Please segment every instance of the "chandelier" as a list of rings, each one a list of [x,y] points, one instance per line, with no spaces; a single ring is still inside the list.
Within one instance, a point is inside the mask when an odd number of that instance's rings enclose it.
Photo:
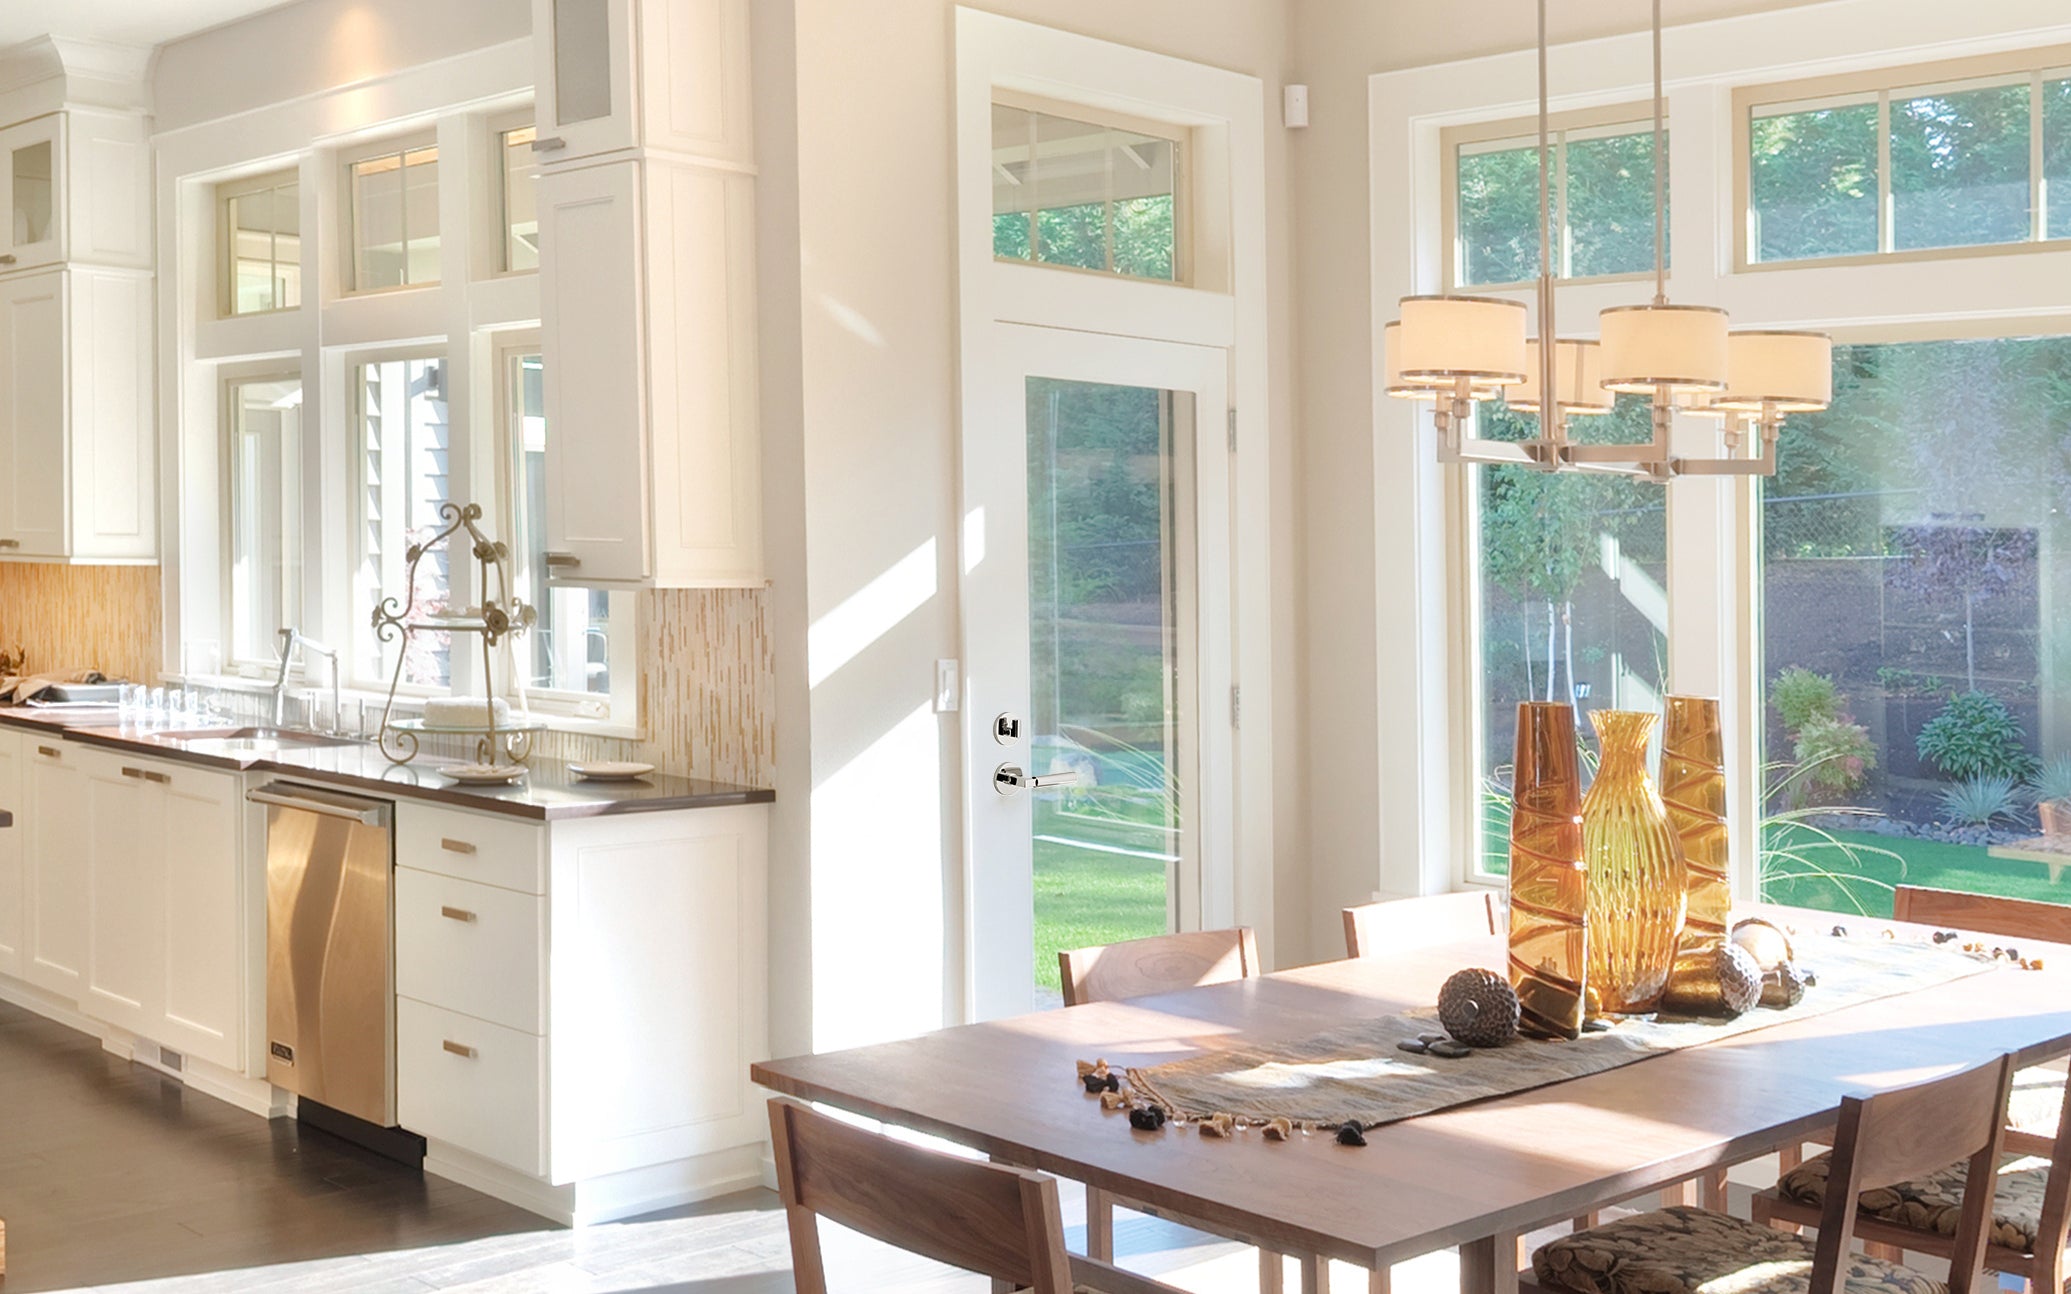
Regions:
[[[1595,471],[1666,481],[1679,476],[1769,476],[1776,470],[1776,445],[1785,415],[1823,410],[1831,400],[1832,342],[1823,332],[1730,329],[1727,313],[1719,308],[1670,303],[1666,287],[1666,183],[1661,2],[1652,3],[1655,294],[1649,304],[1606,308],[1599,314],[1599,341],[1559,337],[1550,213],[1547,0],[1538,0],[1538,143],[1540,265],[1535,289],[1539,337],[1529,338],[1526,304],[1506,298],[1449,294],[1403,297],[1400,319],[1383,328],[1384,387],[1390,396],[1433,403],[1440,462],[1512,463],[1544,471]],[[1579,443],[1570,435],[1576,419],[1609,414],[1617,393],[1641,394],[1650,402],[1652,438],[1643,442]],[[1513,409],[1538,415],[1539,435],[1523,441],[1497,441],[1473,435],[1473,406],[1500,397]],[[1677,411],[1721,420],[1722,456],[1681,458],[1671,453],[1670,434]]]

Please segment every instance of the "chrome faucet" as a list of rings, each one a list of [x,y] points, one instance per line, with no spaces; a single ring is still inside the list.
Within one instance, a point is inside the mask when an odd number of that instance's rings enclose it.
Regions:
[[[298,648],[303,652],[317,655],[326,659],[329,667],[334,723],[339,712],[340,696],[340,661],[337,651],[305,636],[292,627],[284,627],[277,631],[281,642],[279,668],[273,692],[273,723],[275,727],[285,726],[286,697],[289,673]]]

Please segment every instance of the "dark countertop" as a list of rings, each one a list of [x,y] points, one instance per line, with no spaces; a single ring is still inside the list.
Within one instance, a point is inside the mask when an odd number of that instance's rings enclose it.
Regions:
[[[541,821],[616,814],[718,807],[773,801],[774,791],[657,772],[631,782],[588,781],[574,776],[562,762],[538,760],[528,762],[526,776],[515,785],[492,787],[465,786],[439,775],[438,769],[462,762],[422,755],[405,766],[391,763],[372,742],[358,741],[302,747],[289,746],[259,754],[227,754],[212,747],[200,723],[174,731],[123,725],[114,709],[73,710],[0,708],[0,724],[63,736],[67,741],[226,770],[270,772],[294,779]]]

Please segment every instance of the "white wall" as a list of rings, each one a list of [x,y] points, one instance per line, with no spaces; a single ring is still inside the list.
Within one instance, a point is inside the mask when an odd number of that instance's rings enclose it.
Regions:
[[[788,234],[797,280],[799,355],[796,425],[786,425],[781,400],[766,389],[765,434],[797,443],[768,449],[772,505],[773,577],[778,585],[780,818],[772,865],[782,943],[773,983],[775,1049],[826,1047],[931,1028],[961,1014],[960,763],[954,717],[930,713],[933,661],[956,655],[957,339],[952,148],[953,7],[949,0],[796,0],[793,14],[758,13],[758,126],[767,247]],[[985,6],[1016,17],[1260,76],[1274,105],[1290,34],[1281,0],[1241,0],[1205,6],[1182,0],[1017,0]],[[1282,589],[1292,589],[1292,523],[1284,132],[1269,133],[1276,457],[1276,557]],[[771,181],[787,160],[770,97],[790,92],[771,74],[769,45],[795,31],[797,203],[787,214]],[[871,627],[867,646],[823,638],[797,653],[798,625],[824,626],[834,613]],[[1288,670],[1276,696],[1290,749],[1298,698]],[[1301,911],[1298,864],[1280,869],[1295,892],[1277,896],[1280,911]],[[1292,661],[1292,602],[1273,609]],[[764,300],[775,311],[780,286],[766,258]],[[1276,849],[1283,864],[1300,857],[1297,830]],[[1278,771],[1288,796],[1298,784],[1291,760]],[[785,526],[802,533],[802,545],[778,538]],[[764,332],[767,363],[778,341]]]

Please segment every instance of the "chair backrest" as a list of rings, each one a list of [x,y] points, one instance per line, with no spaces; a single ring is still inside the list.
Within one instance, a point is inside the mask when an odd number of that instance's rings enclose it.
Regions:
[[[1358,958],[1397,949],[1430,946],[1498,933],[1496,903],[1493,891],[1477,890],[1371,903],[1342,909],[1347,957]]]
[[[775,1165],[791,1243],[798,1294],[825,1294],[827,1287],[816,1222],[819,1215],[895,1247],[1042,1294],[1069,1294],[1073,1285],[1055,1180],[1044,1175],[930,1151],[832,1118],[786,1097],[769,1101]]]
[[[1894,893],[1894,916],[1895,920],[2007,937],[2071,944],[2071,906],[2048,902],[1968,894],[1956,891],[1900,885]]]
[[[1968,1161],[1966,1186],[1954,1239],[1949,1282],[1950,1294],[1971,1294],[1978,1289],[1990,1229],[1994,1189],[2004,1131],[2004,1114],[2013,1072],[2013,1058],[2009,1056],[1949,1076],[1865,1098],[1847,1098],[1842,1101],[1810,1282],[1810,1294],[1840,1294],[1847,1257],[1852,1254],[1858,1198],[1863,1190],[1919,1177],[1960,1161]]]
[[[1231,929],[1178,933],[1059,953],[1063,998],[1066,1006],[1125,999],[1250,978],[1262,974],[1254,933],[1248,926]]]

